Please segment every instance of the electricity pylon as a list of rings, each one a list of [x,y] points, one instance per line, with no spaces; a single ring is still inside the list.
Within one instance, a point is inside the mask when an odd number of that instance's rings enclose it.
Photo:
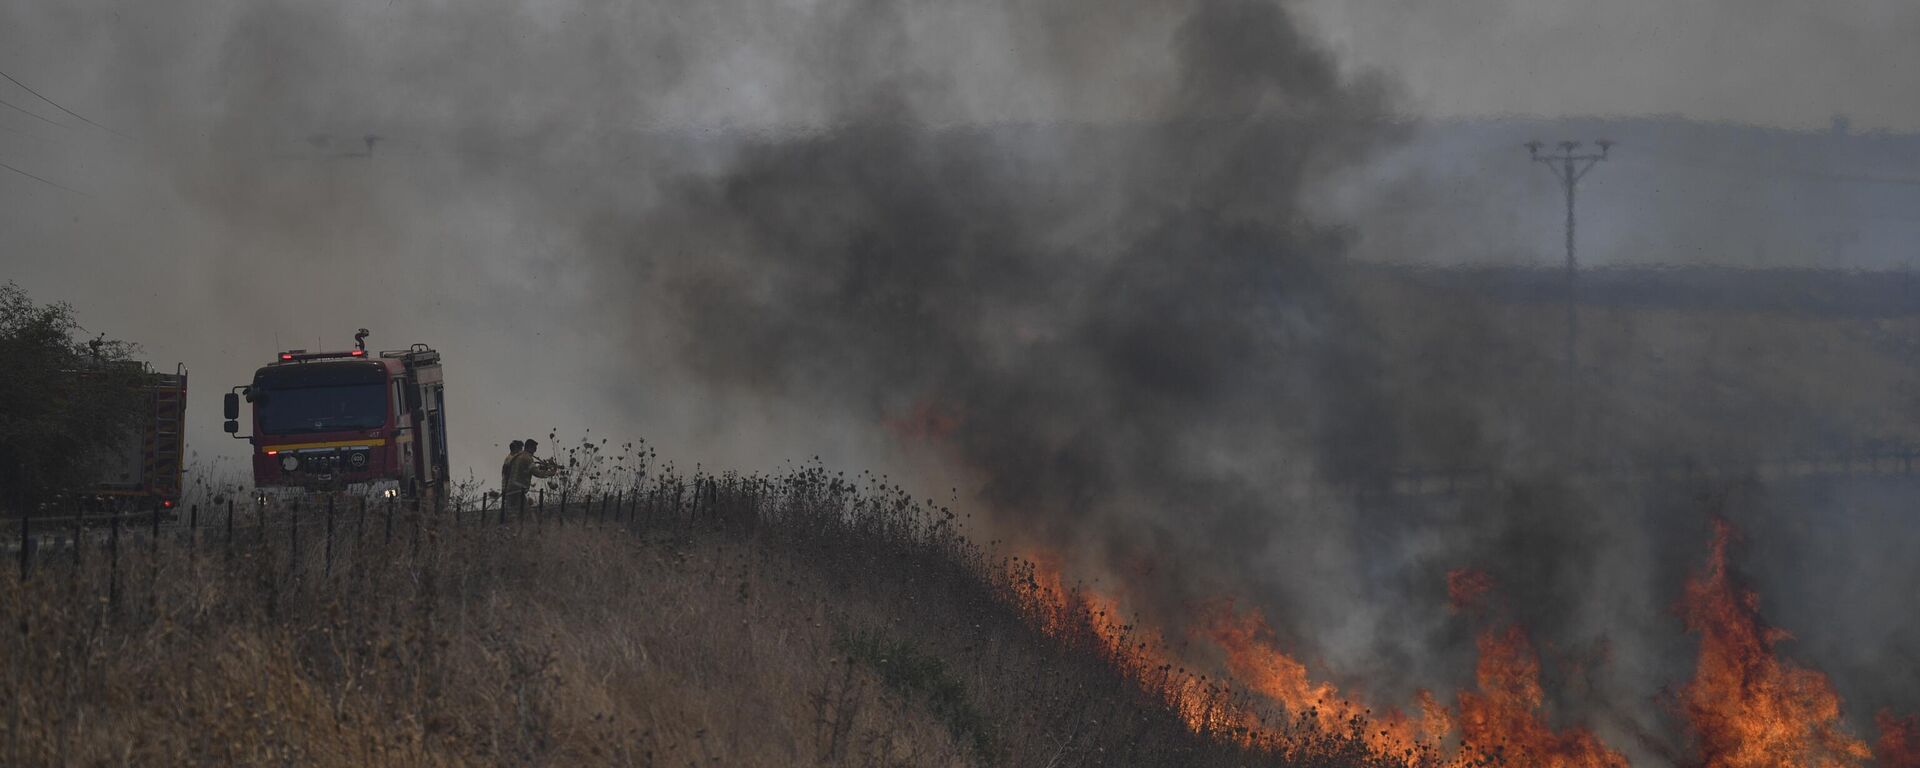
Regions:
[[[1566,435],[1571,459],[1578,444],[1577,314],[1576,309],[1577,266],[1575,233],[1576,229],[1575,202],[1577,184],[1597,163],[1606,160],[1613,142],[1603,139],[1595,142],[1599,149],[1597,154],[1580,152],[1581,141],[1559,141],[1557,154],[1541,154],[1542,142],[1530,141],[1525,144],[1532,160],[1546,165],[1561,182],[1565,192],[1566,214],[1566,329],[1565,349],[1566,371],[1565,391],[1567,427]]]

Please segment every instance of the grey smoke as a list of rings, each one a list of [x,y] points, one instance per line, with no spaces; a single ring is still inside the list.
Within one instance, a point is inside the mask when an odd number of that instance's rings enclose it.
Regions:
[[[1124,585],[1151,618],[1177,626],[1197,601],[1230,596],[1265,609],[1284,642],[1336,681],[1402,704],[1416,685],[1452,690],[1470,676],[1472,629],[1444,611],[1447,568],[1488,567],[1556,670],[1609,655],[1589,690],[1552,685],[1564,722],[1592,721],[1623,748],[1632,729],[1672,733],[1653,697],[1687,675],[1691,649],[1668,610],[1689,567],[1706,552],[1698,489],[1684,484],[1634,495],[1561,477],[1547,456],[1562,428],[1554,315],[1383,280],[1348,259],[1367,248],[1452,256],[1461,239],[1511,248],[1513,213],[1491,204],[1468,225],[1422,214],[1455,190],[1414,189],[1382,209],[1340,208],[1329,200],[1418,130],[1396,122],[1393,85],[1348,73],[1278,5],[1255,0],[941,4],[822,0],[796,3],[352,5],[273,3],[162,8],[32,4],[5,10],[0,28],[37,30],[42,63],[74,50],[83,67],[33,66],[76,109],[138,140],[48,131],[34,165],[102,198],[85,204],[42,190],[3,187],[27,259],[7,264],[37,296],[74,299],[91,323],[195,369],[197,414],[277,348],[339,343],[356,326],[375,328],[375,345],[427,341],[449,351],[457,455],[484,469],[499,442],[548,429],[654,439],[668,455],[751,469],[819,454],[831,465],[878,468],[930,497],[956,487],[984,534],[1068,552],[1084,576]],[[1611,429],[1600,458],[1689,458],[1788,443],[1842,421],[1795,403],[1794,419],[1765,418],[1780,402],[1714,404],[1719,382],[1668,375],[1746,351],[1656,328],[1628,337],[1669,352],[1671,363],[1648,363],[1640,346],[1595,350],[1592,422]],[[1861,670],[1912,658],[1912,629],[1871,620],[1880,603],[1847,610],[1845,627],[1884,638],[1890,650],[1850,659],[1845,639],[1821,635],[1821,598],[1783,588],[1813,569],[1809,553],[1788,551],[1757,578],[1840,677],[1851,701],[1915,705]],[[1401,466],[1493,467],[1508,484],[1498,495],[1449,506],[1356,499]],[[1898,595],[1915,582],[1873,534],[1906,530],[1887,521],[1837,534]],[[1790,540],[1797,524],[1753,512],[1754,541]],[[209,420],[199,449],[233,455]],[[367,157],[348,156],[369,133],[384,137]]]

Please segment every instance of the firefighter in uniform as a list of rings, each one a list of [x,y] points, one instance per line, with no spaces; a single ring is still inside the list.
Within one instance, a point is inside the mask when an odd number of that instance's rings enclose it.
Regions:
[[[503,462],[500,490],[499,492],[504,504],[511,486],[511,475],[513,459],[523,450],[524,441],[518,439],[510,441],[509,454]]]
[[[538,444],[535,439],[525,439],[521,450],[510,458],[507,487],[509,508],[514,509],[520,514],[525,514],[528,493],[534,478],[549,478],[558,474],[560,468],[550,461],[536,460],[536,455]]]

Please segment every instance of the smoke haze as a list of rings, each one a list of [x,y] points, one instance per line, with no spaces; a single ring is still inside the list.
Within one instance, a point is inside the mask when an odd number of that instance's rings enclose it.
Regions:
[[[1422,288],[1363,269],[1354,257],[1428,264],[1543,246],[1510,211],[1429,182],[1405,153],[1422,129],[1402,118],[1402,84],[1332,58],[1316,34],[1330,23],[1319,5],[1302,28],[1287,6],[1257,0],[911,3],[722,1],[678,4],[361,3],[17,4],[0,11],[0,28],[38,54],[0,64],[120,135],[51,112],[65,128],[5,114],[5,160],[79,191],[4,178],[10,273],[39,298],[73,300],[91,329],[143,343],[154,361],[191,364],[201,457],[244,455],[212,427],[219,394],[283,347],[342,347],[361,325],[384,347],[429,341],[447,354],[455,463],[486,469],[507,439],[530,434],[645,436],[680,461],[756,469],[819,455],[828,465],[874,469],[979,513],[984,535],[1057,551],[1174,627],[1201,604],[1226,597],[1259,607],[1314,669],[1390,704],[1470,679],[1472,637],[1446,612],[1444,573],[1482,566],[1561,667],[1599,668],[1554,704],[1630,751],[1637,732],[1673,733],[1658,693],[1687,674],[1689,647],[1669,609],[1707,540],[1703,497],[1782,552],[1756,560],[1755,579],[1853,701],[1914,709],[1920,681],[1871,674],[1913,660],[1920,638],[1888,601],[1920,584],[1889,541],[1911,541],[1915,524],[1877,512],[1898,504],[1898,490],[1783,492],[1673,484],[1630,492],[1557,469],[1566,422],[1556,310]],[[1820,396],[1838,365],[1855,374],[1837,402],[1912,405],[1887,394],[1907,368],[1742,316],[1697,326],[1655,313],[1593,309],[1582,460],[1754,460],[1885,425],[1886,408],[1827,408]],[[1410,466],[1488,469],[1505,484],[1467,502],[1365,501]],[[1664,232],[1686,212],[1637,210],[1601,196],[1598,210]],[[1810,526],[1805,508],[1849,510],[1846,525]],[[1865,585],[1874,598],[1831,609],[1823,596]],[[1774,389],[1728,388],[1751,370],[1776,372]],[[1654,263],[1703,262],[1683,251]],[[1554,225],[1552,204],[1528,215]]]

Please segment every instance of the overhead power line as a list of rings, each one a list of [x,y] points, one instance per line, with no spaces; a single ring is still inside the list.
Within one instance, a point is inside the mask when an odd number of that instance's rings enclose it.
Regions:
[[[0,71],[0,77],[10,81],[46,103],[75,118],[95,127],[126,139],[131,140],[133,138],[113,129],[96,122],[65,107],[3,71]]]
[[[60,128],[68,129],[69,127],[24,108],[1,99],[0,100],[0,105],[27,115],[35,119]]]
[[[86,193],[4,163],[0,161],[0,167],[31,179],[83,197],[93,197]]]
[[[21,130],[5,124],[0,124],[0,131],[4,131],[33,139],[37,141],[49,141],[50,139],[36,134]]]

